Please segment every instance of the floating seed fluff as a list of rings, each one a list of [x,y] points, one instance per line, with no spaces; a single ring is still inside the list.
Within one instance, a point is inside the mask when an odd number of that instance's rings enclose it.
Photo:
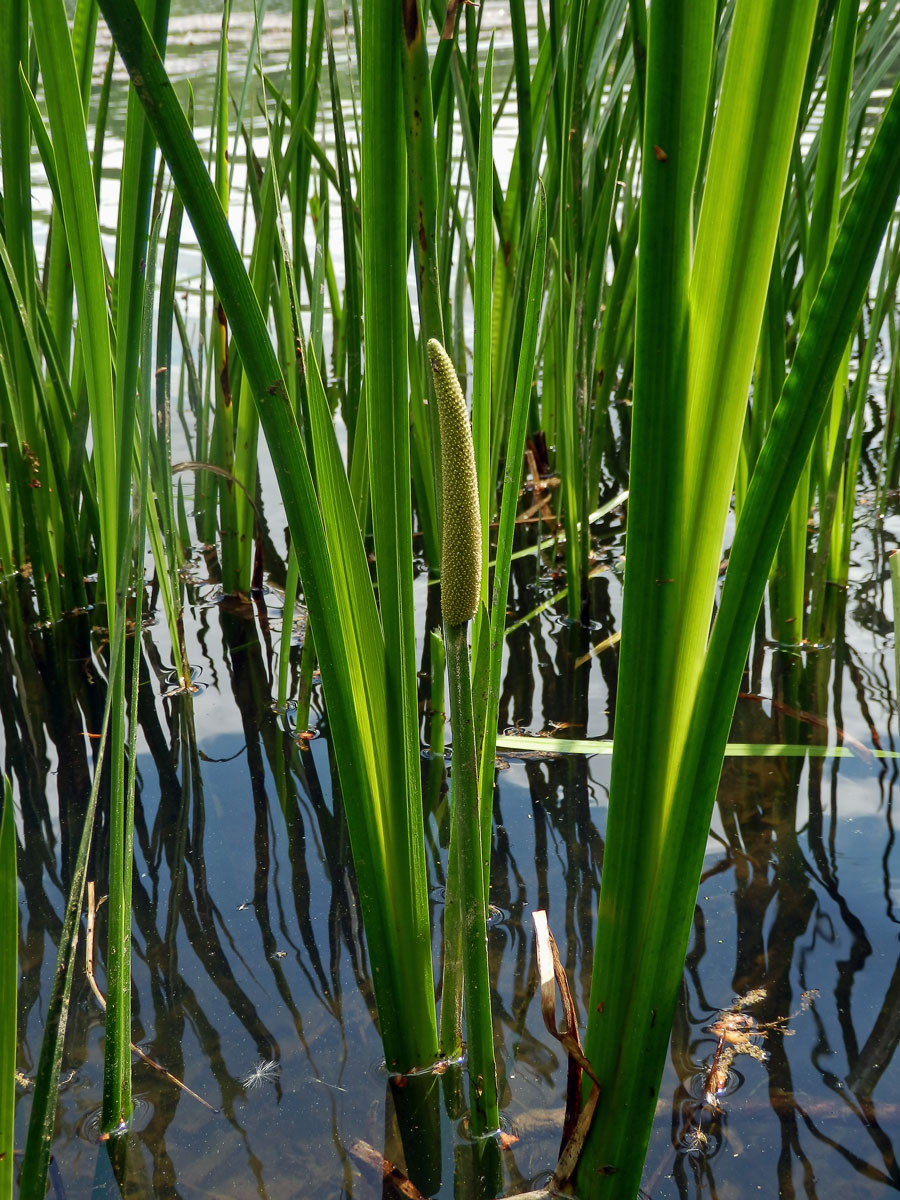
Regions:
[[[438,341],[431,338],[427,347],[434,375],[435,391],[438,403],[442,449],[443,528],[441,574],[442,616],[447,625],[460,625],[471,619],[477,610],[480,596],[482,548],[478,494],[471,427],[464,397],[452,361]]]

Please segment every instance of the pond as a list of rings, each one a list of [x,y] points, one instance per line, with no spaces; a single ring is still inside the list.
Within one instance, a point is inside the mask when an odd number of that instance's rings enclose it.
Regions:
[[[152,626],[142,633],[133,936],[135,1043],[197,1093],[215,1113],[136,1059],[134,1128],[128,1137],[127,1194],[170,1196],[376,1196],[382,1185],[350,1153],[359,1138],[402,1167],[407,1160],[397,1116],[397,1091],[384,1074],[348,844],[324,717],[315,715],[313,739],[304,739],[272,707],[277,594],[237,611],[217,594],[195,561],[185,625],[201,691],[195,696],[166,696],[172,682]],[[842,634],[834,646],[789,656],[761,643],[731,741],[811,745],[806,756],[729,757],[721,786],[644,1184],[648,1195],[875,1195],[900,1186],[894,1151],[900,1103],[895,1069],[900,956],[893,810],[896,763],[871,751],[896,751],[896,697],[883,548],[896,508],[884,523],[863,510]],[[559,753],[558,738],[608,738],[615,691],[615,649],[589,653],[616,629],[622,531],[614,524],[597,547],[603,569],[592,582],[592,628],[574,626],[559,614],[560,600],[530,616],[559,586],[553,561],[522,560],[514,576],[501,722],[509,731],[534,735],[534,751],[503,751],[494,800],[490,949],[502,1111],[516,1140],[502,1154],[505,1193],[544,1183],[556,1160],[565,1085],[565,1055],[542,1026],[530,912],[546,908],[581,1016],[587,1003],[606,810],[607,756]],[[29,631],[26,654],[5,629],[2,710],[6,766],[22,794],[20,1068],[26,1078],[36,1061],[66,884],[90,783],[91,741],[103,705],[103,652],[85,617],[69,617],[52,630]],[[104,1021],[79,959],[70,1015],[54,1155],[60,1194],[75,1197],[106,1189],[107,1149],[98,1143]],[[433,1195],[494,1195],[477,1184],[477,1158],[465,1136],[459,1071],[449,1070],[424,1108],[425,1131],[403,1128],[406,1142],[428,1135]],[[792,1018],[762,1042],[768,1061],[737,1057],[717,1117],[697,1113],[717,1040],[707,1029],[734,998],[761,987],[767,995],[751,1010],[760,1023]],[[445,763],[423,757],[436,962],[440,953],[441,894],[447,839]],[[103,892],[105,828],[95,835],[94,873]],[[16,1108],[21,1145],[29,1108],[27,1086]],[[801,1013],[801,993],[818,993]],[[783,699],[801,695],[802,711]]]
[[[261,455],[262,499],[269,537],[267,584],[246,602],[221,594],[214,547],[196,546],[185,570],[184,637],[197,691],[177,693],[168,639],[148,564],[146,621],[129,646],[139,657],[139,688],[132,944],[135,1114],[114,1173],[100,1124],[105,1023],[81,940],[69,1013],[51,1177],[51,1195],[371,1198],[401,1194],[383,1179],[382,1158],[434,1198],[511,1196],[547,1184],[558,1155],[566,1090],[567,1058],[542,1021],[531,912],[546,909],[583,1028],[588,1003],[607,810],[624,554],[624,503],[593,528],[593,567],[584,622],[567,618],[563,551],[546,544],[512,563],[492,832],[489,951],[504,1144],[488,1154],[467,1134],[465,1079],[456,1064],[436,1076],[401,1081],[386,1074],[343,807],[320,685],[314,679],[308,724],[276,706],[285,520],[266,455]],[[695,910],[693,931],[643,1179],[643,1197],[880,1196],[899,1189],[900,1077],[892,1061],[900,1038],[900,870],[892,819],[900,744],[888,554],[900,541],[899,498],[873,499],[884,396],[871,396],[848,589],[832,594],[836,636],[825,645],[790,650],[771,643],[761,622],[734,722]],[[20,957],[16,1148],[23,1147],[64,906],[90,788],[106,691],[108,641],[103,608],[68,615],[50,627],[18,621],[29,581],[14,577],[0,595],[0,714],[4,767],[15,786],[19,851]],[[416,583],[423,777],[434,962],[438,981],[449,830],[447,754],[431,752],[429,631],[440,623],[439,598],[420,560]],[[186,17],[173,42],[195,86],[214,69],[218,28]],[[95,830],[89,877],[105,895],[109,828],[102,815]],[[523,547],[553,533],[554,481],[537,522],[519,529]],[[99,904],[93,971],[105,987],[105,908]],[[295,695],[303,621],[295,620],[291,693]],[[608,467],[603,486],[612,501],[625,483]],[[181,265],[191,285],[196,265],[188,252]],[[286,47],[273,36],[265,53],[277,57]]]

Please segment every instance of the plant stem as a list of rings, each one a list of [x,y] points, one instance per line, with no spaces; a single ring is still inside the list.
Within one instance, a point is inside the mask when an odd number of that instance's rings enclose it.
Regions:
[[[14,1158],[15,1074],[17,1039],[18,904],[15,830],[12,789],[6,778],[0,828],[0,974],[0,1082],[0,1195],[13,1196]]]
[[[486,903],[482,868],[477,773],[468,645],[468,622],[444,626],[450,689],[452,744],[452,842],[458,847],[457,880],[462,917],[462,946],[466,1031],[471,1089],[471,1129],[475,1135],[498,1129],[499,1120],[490,997],[490,982],[487,952]]]
[[[900,694],[900,641],[898,641],[897,632],[900,627],[900,551],[894,550],[889,559],[892,593],[892,598],[895,644],[895,670],[898,688]]]

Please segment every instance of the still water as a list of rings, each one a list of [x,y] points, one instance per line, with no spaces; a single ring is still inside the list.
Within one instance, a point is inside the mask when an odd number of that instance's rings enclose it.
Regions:
[[[140,638],[142,674],[134,890],[134,1041],[217,1110],[213,1112],[137,1060],[134,1066],[136,1113],[128,1144],[128,1195],[380,1197],[382,1183],[349,1154],[360,1137],[401,1167],[406,1160],[393,1087],[383,1073],[350,856],[324,717],[313,715],[317,738],[297,740],[288,716],[273,711],[277,593],[241,610],[221,598],[196,559],[185,624],[201,690],[194,697],[166,696],[172,680],[153,625]],[[810,755],[729,758],[721,786],[644,1183],[647,1196],[878,1195],[900,1188],[893,1145],[900,1130],[900,1091],[892,1060],[900,1034],[900,898],[893,826],[895,763],[870,751],[896,749],[896,690],[882,546],[898,517],[876,522],[868,512],[860,524],[858,568],[846,599],[844,629],[831,647],[788,656],[759,641],[733,733],[734,742],[813,744]],[[505,757],[494,797],[491,958],[502,1110],[518,1140],[502,1153],[505,1192],[543,1182],[556,1161],[565,1083],[565,1060],[542,1024],[529,912],[546,908],[580,1013],[585,1013],[606,814],[608,756],[548,753],[537,736],[531,754]],[[65,891],[89,787],[93,742],[102,706],[104,649],[85,617],[71,617],[51,630],[29,632],[27,653],[5,632],[1,707],[6,764],[20,796],[21,952],[19,1068],[25,1078],[35,1068]],[[592,580],[592,628],[571,625],[559,615],[564,601],[528,616],[559,584],[550,555],[517,563],[509,623],[528,617],[510,636],[501,719],[504,728],[567,737],[607,738],[615,694],[615,649],[578,661],[616,629],[622,531],[614,524],[598,544],[603,570]],[[54,1161],[64,1195],[115,1194],[99,1130],[104,1022],[79,962],[69,1023]],[[428,1195],[494,1195],[478,1183],[474,1152],[464,1135],[464,1097],[452,1069],[421,1100],[431,1155]],[[760,1024],[792,1018],[761,1041],[767,1061],[741,1054],[733,1061],[717,1116],[699,1106],[718,1039],[706,1029],[733,1000],[756,988],[767,993],[750,1011]],[[445,763],[423,756],[437,962],[447,833]],[[105,824],[95,837],[93,877],[104,892]],[[30,1097],[21,1088],[16,1143],[23,1144]],[[435,619],[433,590],[419,580],[424,619]],[[96,970],[103,984],[103,908],[99,909]],[[841,746],[847,757],[819,757],[815,746]],[[800,1014],[802,992],[819,993]]]

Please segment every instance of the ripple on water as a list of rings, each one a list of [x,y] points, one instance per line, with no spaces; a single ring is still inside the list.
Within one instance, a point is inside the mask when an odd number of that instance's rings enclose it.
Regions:
[[[130,1120],[116,1131],[104,1131],[101,1120],[102,1108],[96,1107],[83,1114],[76,1125],[77,1136],[86,1142],[93,1143],[108,1140],[109,1136],[140,1131],[149,1125],[155,1108],[151,1102],[139,1095],[133,1095],[133,1112]]]
[[[732,1067],[728,1067],[725,1074],[725,1079],[721,1087],[716,1090],[715,1095],[718,1101],[734,1094],[744,1084],[744,1076]],[[708,1068],[693,1075],[688,1086],[691,1095],[701,1103],[705,1102],[707,1081],[709,1074]]]

